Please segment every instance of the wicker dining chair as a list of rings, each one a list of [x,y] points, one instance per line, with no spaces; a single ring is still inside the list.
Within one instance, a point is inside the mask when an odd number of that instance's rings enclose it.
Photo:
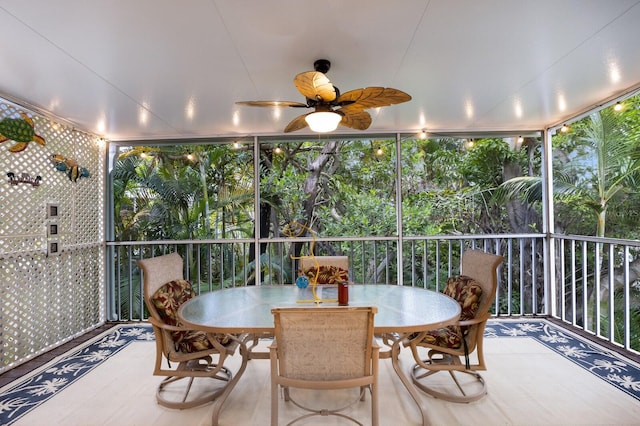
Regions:
[[[491,316],[489,311],[494,301],[497,287],[497,270],[504,257],[477,250],[468,250],[463,253],[461,268],[461,276],[449,277],[444,293],[457,300],[462,308],[458,324],[422,333],[405,344],[410,346],[415,362],[412,371],[412,380],[417,387],[431,396],[453,402],[470,402],[481,398],[487,393],[485,381],[477,370],[486,370],[483,349],[483,335],[487,321]],[[432,375],[442,371],[448,371],[456,386],[447,386],[446,381],[437,381]],[[418,348],[426,348],[428,351],[426,359]],[[462,373],[462,377],[455,374]]]
[[[158,386],[156,394],[157,402],[164,407],[181,409],[194,407],[213,401],[227,389],[235,384],[233,373],[224,366],[226,359],[234,354],[240,342],[223,335],[214,335],[182,326],[177,317],[177,312],[182,303],[195,296],[191,283],[183,278],[183,260],[177,253],[174,253],[136,261],[143,273],[144,300],[149,312],[148,321],[152,324],[156,341],[156,357],[153,375],[167,376]],[[202,391],[191,397],[190,393],[195,378],[203,378],[213,382],[201,387]],[[168,396],[176,394],[181,395],[175,399]],[[167,367],[162,366],[166,361]]]
[[[365,399],[367,388],[371,394],[371,425],[378,426],[378,354],[379,348],[374,339],[374,316],[377,311],[376,307],[288,307],[286,308],[273,308],[275,331],[275,339],[270,347],[271,379],[271,426],[278,426],[279,387],[282,388],[285,400],[308,412],[288,423],[289,425],[312,416],[339,416],[361,425],[359,421],[343,412],[356,403]],[[360,388],[357,397],[341,404],[339,408],[312,408],[313,401],[303,403],[292,397],[290,388],[298,388],[322,390]]]

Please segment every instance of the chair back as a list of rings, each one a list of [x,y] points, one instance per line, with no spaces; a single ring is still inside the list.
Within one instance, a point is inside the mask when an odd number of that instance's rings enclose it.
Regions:
[[[374,315],[377,311],[377,307],[293,307],[272,309],[275,327],[275,341],[277,345],[278,375],[291,379],[315,381],[347,380],[372,375],[372,355],[374,339]]]
[[[152,320],[157,343],[163,354],[169,359],[175,356],[179,351],[174,344],[174,339],[171,332],[164,328],[160,328],[155,324],[165,323],[151,299],[160,288],[171,281],[183,279],[183,259],[178,253],[173,253],[136,261],[143,274],[143,290],[144,300]],[[155,370],[159,370],[158,365]]]
[[[482,293],[480,297],[476,318],[486,317],[484,322],[470,326],[468,330],[467,339],[467,345],[470,353],[476,346],[477,340],[481,338],[486,322],[489,317],[489,310],[494,302],[497,289],[498,280],[497,269],[503,260],[502,256],[496,255],[479,250],[468,250],[463,253],[461,265],[461,274],[470,277],[480,285],[482,289]]]
[[[144,299],[151,316],[156,319],[161,320],[161,318],[150,299],[160,287],[171,281],[183,279],[183,259],[178,253],[172,253],[171,254],[163,255],[152,258],[136,261],[143,273],[143,287]]]

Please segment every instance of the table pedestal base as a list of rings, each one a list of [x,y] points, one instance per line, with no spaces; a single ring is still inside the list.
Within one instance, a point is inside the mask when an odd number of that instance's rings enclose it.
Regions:
[[[238,370],[234,375],[231,381],[227,385],[222,393],[213,401],[212,426],[217,426],[219,425],[218,421],[220,412],[224,403],[244,372],[247,366],[253,346],[255,346],[256,341],[252,335],[243,335],[239,336],[228,334],[229,337],[239,343],[239,350],[241,357],[241,364]],[[248,346],[247,342],[251,342],[252,344]]]
[[[380,353],[380,358],[391,358],[392,365],[397,375],[416,404],[421,414],[423,426],[428,426],[429,424],[425,410],[421,401],[421,397],[418,391],[411,381],[403,372],[399,363],[399,356],[402,342],[406,339],[409,334],[403,334],[389,333],[381,336],[384,344],[390,347],[389,351]]]

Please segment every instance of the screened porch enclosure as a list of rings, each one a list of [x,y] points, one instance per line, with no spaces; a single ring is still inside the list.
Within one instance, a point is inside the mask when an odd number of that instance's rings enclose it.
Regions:
[[[638,253],[635,219],[615,212],[635,207],[631,171],[627,177],[606,177],[625,184],[608,188],[628,195],[608,198],[607,234],[614,238],[582,236],[604,232],[602,216],[591,211],[594,201],[590,192],[608,184],[599,169],[635,170],[633,153],[634,137],[619,143],[614,156],[593,133],[604,123],[629,135],[637,126],[608,106],[575,122],[569,132],[560,127],[539,132],[454,135],[402,134],[353,137],[283,138],[275,137],[224,139],[177,144],[171,141],[119,142],[111,146],[113,188],[122,191],[114,195],[113,235],[108,244],[113,273],[108,317],[135,320],[145,318],[135,260],[177,250],[185,257],[185,274],[198,284],[198,292],[245,285],[291,285],[297,277],[296,257],[314,255],[347,255],[353,283],[408,285],[440,291],[447,278],[460,272],[459,258],[465,249],[478,248],[504,256],[493,314],[497,316],[550,315],[627,349],[638,350],[637,276],[633,273]],[[634,111],[638,96],[627,99],[627,112]],[[167,229],[176,229],[178,234],[168,238]],[[182,211],[200,212],[191,217]]]
[[[2,225],[9,244],[2,256],[3,300],[16,302],[4,305],[2,371],[15,367],[107,321],[144,321],[146,317],[136,260],[177,250],[185,259],[185,275],[196,284],[199,293],[240,285],[292,285],[298,272],[291,256],[338,255],[348,256],[352,283],[407,285],[440,291],[448,276],[459,274],[459,260],[464,249],[477,248],[504,256],[493,314],[500,317],[551,316],[632,354],[638,353],[638,241],[636,216],[621,214],[640,206],[634,191],[621,191],[626,197],[610,200],[606,237],[584,236],[599,228],[600,217],[587,210],[588,199],[556,197],[553,190],[566,187],[568,175],[574,187],[588,187],[596,176],[598,144],[585,140],[587,122],[578,120],[573,134],[550,129],[521,136],[517,133],[421,136],[416,134],[374,135],[358,138],[335,137],[322,139],[265,137],[124,142],[108,142],[50,122],[42,124],[52,150],[92,160],[84,164],[97,174],[74,182],[53,167],[49,156],[25,157],[24,167],[45,169],[42,187],[10,186],[6,196],[13,208],[3,212]],[[34,306],[39,310],[58,305],[56,328],[31,311]],[[60,219],[46,217],[49,205],[60,206]],[[292,224],[303,224],[309,231],[289,232]],[[634,171],[633,156],[627,156],[625,170]],[[16,113],[17,106],[4,108],[6,117]],[[60,253],[50,253],[51,243],[59,243]],[[60,235],[51,235],[52,223],[60,229]],[[35,275],[49,285],[36,285]]]

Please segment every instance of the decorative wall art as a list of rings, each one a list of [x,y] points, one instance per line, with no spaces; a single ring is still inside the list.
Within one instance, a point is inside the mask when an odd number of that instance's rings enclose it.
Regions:
[[[65,172],[71,181],[76,182],[78,178],[83,177],[88,178],[90,175],[88,169],[79,166],[77,161],[74,159],[65,157],[59,154],[53,154],[51,157],[55,167],[58,171]]]
[[[10,152],[15,153],[23,151],[27,148],[30,142],[35,142],[42,146],[46,145],[45,139],[35,133],[33,119],[22,112],[19,113],[22,118],[6,118],[0,121],[0,143],[2,143],[11,140],[17,142],[9,148]]]
[[[34,177],[27,173],[22,173],[19,175],[13,172],[8,172],[7,175],[9,179],[9,183],[13,186],[13,185],[17,185],[21,183],[28,184],[32,185],[34,187],[38,187],[42,181],[42,176],[38,175]]]

